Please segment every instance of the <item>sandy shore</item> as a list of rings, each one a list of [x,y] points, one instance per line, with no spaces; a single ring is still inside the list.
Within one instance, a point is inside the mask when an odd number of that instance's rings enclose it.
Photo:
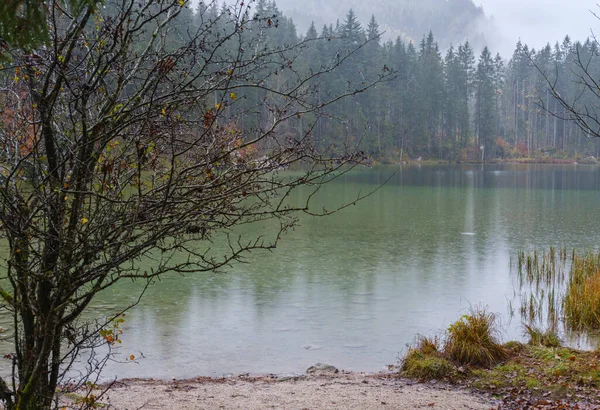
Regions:
[[[440,384],[420,384],[400,379],[393,378],[385,374],[361,374],[344,372],[336,375],[328,375],[286,378],[264,377],[239,377],[220,379],[202,378],[180,381],[126,380],[116,383],[101,401],[108,406],[103,408],[130,410],[139,409],[312,409],[490,409],[496,406],[477,395]]]

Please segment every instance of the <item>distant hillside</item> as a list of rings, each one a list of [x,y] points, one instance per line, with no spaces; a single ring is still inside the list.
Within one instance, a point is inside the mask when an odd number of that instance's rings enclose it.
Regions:
[[[394,39],[399,36],[419,42],[424,35],[432,29],[442,49],[446,48],[451,44],[457,45],[467,39],[477,48],[488,44],[495,35],[492,22],[487,18],[482,8],[475,5],[472,0],[379,0],[375,1],[355,0],[340,0],[336,1],[326,0],[278,0],[277,5],[286,15],[292,17],[298,28],[299,32],[305,33],[312,20],[319,31],[325,24],[334,24],[338,18],[341,22],[350,8],[355,11],[364,27],[374,14],[386,39]]]

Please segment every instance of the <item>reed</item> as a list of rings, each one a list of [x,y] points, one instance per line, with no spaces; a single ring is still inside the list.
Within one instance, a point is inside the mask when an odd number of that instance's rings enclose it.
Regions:
[[[600,251],[583,253],[550,247],[548,253],[540,253],[536,251],[528,253],[520,251],[517,256],[517,269],[521,302],[520,312],[522,318],[529,326],[542,325],[551,329],[557,329],[562,322],[568,331],[587,331],[600,329]]]
[[[520,311],[522,320],[531,325],[546,327],[554,329],[558,328],[562,309],[562,296],[566,287],[565,282],[566,274],[569,261],[566,248],[560,248],[550,247],[548,252],[542,253],[535,251],[528,253],[519,251],[517,261],[517,268],[521,300]]]

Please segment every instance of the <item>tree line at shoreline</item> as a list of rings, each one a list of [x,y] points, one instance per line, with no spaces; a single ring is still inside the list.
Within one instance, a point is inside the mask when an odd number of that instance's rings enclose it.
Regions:
[[[220,50],[230,56],[249,54],[238,44],[257,45],[270,50],[281,50],[261,69],[245,74],[243,66],[234,73],[230,85],[235,87],[234,98],[215,97],[206,102],[206,110],[217,107],[221,123],[246,141],[270,128],[277,114],[272,108],[286,99],[275,101],[260,86],[283,90],[297,78],[307,78],[301,86],[310,97],[304,103],[324,107],[320,110],[308,109],[306,114],[291,118],[275,128],[279,138],[309,138],[317,149],[337,155],[361,150],[383,163],[417,158],[451,161],[474,161],[502,159],[550,157],[557,160],[600,155],[600,145],[578,125],[555,97],[560,96],[577,108],[593,106],[597,95],[581,80],[600,77],[600,67],[597,63],[599,48],[596,39],[588,38],[583,43],[568,38],[537,50],[519,41],[509,61],[485,47],[479,52],[468,41],[442,50],[433,32],[426,33],[419,43],[400,37],[393,41],[382,41],[382,32],[374,15],[364,28],[352,9],[336,23],[317,28],[313,23],[306,33],[298,33],[294,21],[283,14],[274,2],[259,0],[239,12],[228,6],[202,2],[193,10],[187,6],[171,23],[171,28],[163,41],[171,50],[179,68],[185,64],[186,44],[191,33],[199,28],[205,31],[204,42],[224,42]],[[376,79],[382,68],[392,73],[386,80],[363,92],[355,92],[357,84],[366,84]],[[246,20],[240,34],[243,40],[222,37],[228,28]],[[250,75],[262,78],[258,85],[245,84],[244,78]],[[334,104],[328,104],[340,94],[352,95]],[[270,146],[254,147],[268,155]],[[4,70],[4,75],[13,78],[11,70]]]

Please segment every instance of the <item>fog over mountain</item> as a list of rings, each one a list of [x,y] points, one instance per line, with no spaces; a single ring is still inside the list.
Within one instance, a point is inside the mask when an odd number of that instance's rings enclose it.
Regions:
[[[312,21],[319,31],[325,24],[335,24],[338,19],[342,21],[348,9],[353,9],[364,26],[374,14],[386,39],[394,39],[398,37],[419,42],[430,30],[434,32],[441,48],[445,49],[452,44],[456,45],[467,39],[478,48],[495,41],[497,32],[491,21],[486,17],[483,9],[475,5],[472,0],[380,0],[376,1],[354,0],[327,1],[319,0],[305,0],[301,2],[294,0],[278,0],[277,4],[280,10],[292,18],[297,25],[299,32],[304,33]]]

